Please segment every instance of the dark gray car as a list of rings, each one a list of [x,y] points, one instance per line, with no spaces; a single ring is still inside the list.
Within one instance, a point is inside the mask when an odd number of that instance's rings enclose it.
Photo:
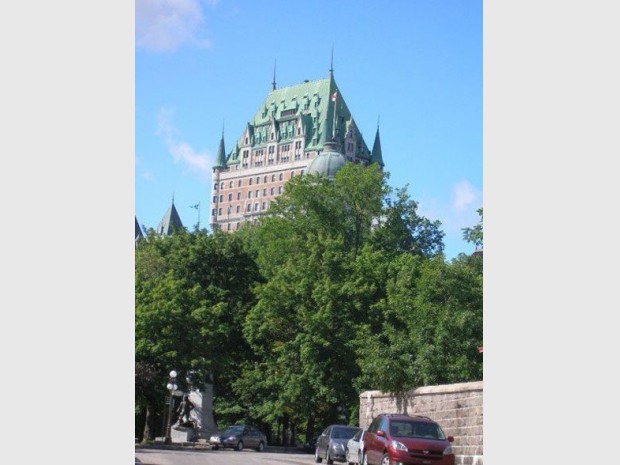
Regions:
[[[318,438],[315,451],[315,462],[319,463],[326,458],[326,463],[331,465],[335,461],[346,462],[346,450],[348,442],[361,428],[353,426],[336,424],[327,427]]]
[[[233,448],[239,451],[243,450],[244,447],[253,448],[260,452],[263,451],[267,442],[265,434],[253,427],[245,425],[232,425],[222,432],[218,432],[210,437],[209,443],[214,449],[223,448]]]

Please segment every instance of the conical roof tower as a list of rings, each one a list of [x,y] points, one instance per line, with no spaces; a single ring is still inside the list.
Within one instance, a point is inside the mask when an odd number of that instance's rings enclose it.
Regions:
[[[382,154],[380,138],[379,129],[379,125],[377,125],[377,129],[375,138],[371,154],[370,163],[378,163],[382,169],[384,167],[384,163],[382,158]]]
[[[179,230],[183,229],[183,225],[181,221],[180,217],[174,204],[174,195],[173,197],[171,207],[167,210],[158,226],[156,230],[157,234],[162,236],[166,236],[172,234],[175,230]]]
[[[226,155],[224,141],[224,131],[222,128],[222,134],[217,154],[216,158],[215,163],[212,168],[225,168],[227,167],[226,160]]]

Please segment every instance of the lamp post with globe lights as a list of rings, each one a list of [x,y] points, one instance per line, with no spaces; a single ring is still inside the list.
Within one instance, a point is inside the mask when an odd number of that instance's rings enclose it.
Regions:
[[[168,382],[166,386],[170,393],[168,416],[165,438],[165,444],[171,444],[171,425],[173,405],[173,397],[174,393],[178,387],[176,381],[177,372],[173,369],[169,374],[169,378]]]

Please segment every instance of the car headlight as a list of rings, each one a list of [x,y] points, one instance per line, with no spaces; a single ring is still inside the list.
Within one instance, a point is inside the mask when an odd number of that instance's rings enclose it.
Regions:
[[[237,439],[237,437],[235,436],[231,436],[227,438],[228,440],[233,441]]]
[[[344,450],[344,445],[340,443],[333,443],[332,446],[333,449],[336,450]]]
[[[443,454],[446,455],[453,454],[453,450],[452,445],[449,445],[444,449]]]
[[[395,440],[391,442],[394,449],[404,451],[408,451],[408,448],[402,443],[398,441]]]

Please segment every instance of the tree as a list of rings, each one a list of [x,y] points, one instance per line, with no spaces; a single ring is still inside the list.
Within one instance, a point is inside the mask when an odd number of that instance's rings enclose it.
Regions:
[[[483,207],[477,210],[480,217],[479,223],[471,228],[467,227],[462,229],[463,233],[463,239],[466,241],[475,245],[476,249],[482,248],[483,244]]]
[[[442,224],[438,221],[431,221],[417,213],[418,203],[410,198],[405,188],[396,189],[396,198],[386,197],[385,206],[380,217],[378,226],[374,232],[373,242],[379,247],[392,254],[409,253],[427,257],[432,257],[442,252],[444,248],[443,241],[444,233],[440,228]]]
[[[232,397],[231,383],[237,376],[236,363],[246,357],[249,349],[242,336],[241,330],[245,316],[254,302],[253,286],[259,278],[258,270],[253,260],[246,253],[239,238],[224,233],[209,235],[205,231],[192,233],[181,232],[165,237],[150,236],[136,248],[135,316],[136,362],[153,368],[157,374],[150,379],[160,381],[152,385],[137,386],[137,401],[155,408],[153,402],[161,392],[159,386],[164,384],[169,370],[173,368],[180,372],[195,371],[199,380],[212,376],[215,382],[214,391],[223,398]],[[183,386],[184,375],[179,377],[179,384]]]

